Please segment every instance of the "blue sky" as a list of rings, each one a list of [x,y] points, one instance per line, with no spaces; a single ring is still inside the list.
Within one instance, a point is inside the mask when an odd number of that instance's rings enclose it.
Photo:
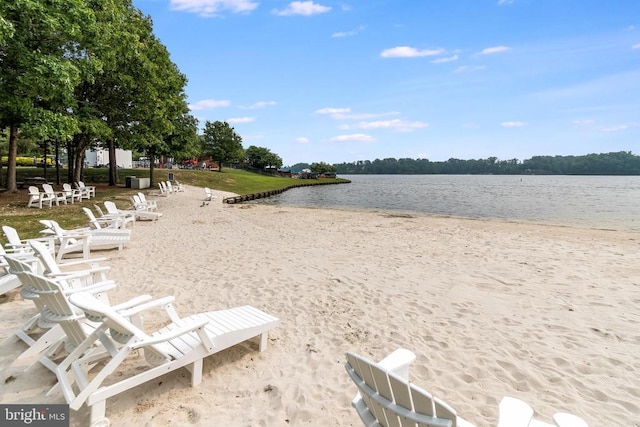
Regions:
[[[433,161],[495,157],[522,160],[538,155],[572,155],[624,151],[640,154],[640,0],[342,0],[285,1],[275,0],[134,0],[134,5],[153,18],[155,34],[170,51],[172,59],[189,80],[186,90],[192,114],[201,121],[228,121],[243,139],[244,148],[253,145],[267,148],[282,157],[285,165],[306,162],[338,163],[387,158],[427,158]]]

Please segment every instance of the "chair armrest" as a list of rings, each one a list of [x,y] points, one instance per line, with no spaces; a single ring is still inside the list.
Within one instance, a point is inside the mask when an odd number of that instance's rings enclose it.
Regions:
[[[83,278],[105,271],[109,271],[110,267],[98,267],[100,268],[93,269],[79,270],[68,272],[55,273],[51,273],[45,274],[46,277],[51,278],[55,280],[67,280]]]
[[[378,363],[380,366],[398,375],[403,378],[408,379],[409,368],[412,362],[416,359],[416,355],[410,350],[399,348],[387,356]]]
[[[136,306],[119,312],[122,316],[127,317],[140,313],[140,312],[155,308],[166,306],[172,303],[176,297],[170,296],[165,297],[142,304]]]
[[[142,295],[132,299],[116,305],[111,306],[112,309],[116,311],[122,311],[141,304],[147,302],[153,298],[149,295]]]
[[[65,259],[58,263],[58,266],[62,268],[69,266],[72,266],[86,264],[93,266],[91,268],[111,268],[109,267],[101,267],[95,264],[106,261],[108,259],[105,257],[96,257],[98,258],[76,259]]]
[[[162,334],[158,334],[135,343],[130,346],[131,349],[136,349],[159,343],[165,342],[194,331],[206,325],[210,321],[207,319],[203,319],[199,320],[195,320],[187,323],[175,329]]]
[[[108,281],[99,282],[94,284],[89,285],[76,288],[68,289],[64,291],[65,295],[68,296],[72,295],[76,293],[89,293],[93,294],[111,290],[116,288],[116,283],[113,281],[108,280]]]

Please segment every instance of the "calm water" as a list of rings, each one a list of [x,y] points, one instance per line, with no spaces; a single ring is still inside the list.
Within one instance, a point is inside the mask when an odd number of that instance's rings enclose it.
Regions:
[[[640,231],[640,176],[617,177],[549,176],[443,175],[345,175],[341,177],[351,180],[350,184],[297,188],[258,202],[267,204],[348,209],[385,210],[476,218],[496,218],[510,220],[622,230]]]

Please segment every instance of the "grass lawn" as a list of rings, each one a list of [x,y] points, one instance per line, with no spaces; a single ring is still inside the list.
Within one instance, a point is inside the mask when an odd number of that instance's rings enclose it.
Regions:
[[[62,227],[67,228],[86,226],[88,221],[81,209],[82,206],[92,209],[94,204],[102,205],[105,200],[113,200],[120,209],[127,209],[131,207],[130,196],[136,193],[140,190],[125,188],[125,177],[132,176],[139,178],[149,177],[150,169],[118,169],[118,186],[108,186],[108,168],[86,168],[84,180],[85,184],[96,186],[96,198],[78,203],[43,209],[27,208],[28,197],[26,188],[16,193],[0,192],[0,225],[8,225],[15,228],[23,239],[37,237],[43,227],[38,221],[42,219],[53,219],[59,222]],[[142,190],[148,192],[157,192],[157,181],[167,181],[170,173],[174,175],[174,179],[184,184],[230,192],[242,195],[276,190],[299,184],[321,184],[350,181],[343,179],[296,180],[289,178],[263,175],[241,170],[223,168],[221,172],[177,169],[154,169],[155,188]],[[43,176],[45,171],[41,168],[27,167],[18,167],[17,172],[17,182],[23,181],[27,177]],[[56,171],[49,168],[46,172],[49,182],[56,182]],[[60,169],[60,183],[66,182],[67,169]],[[7,241],[2,233],[0,240],[3,244]],[[61,185],[54,185],[55,190],[61,190]]]

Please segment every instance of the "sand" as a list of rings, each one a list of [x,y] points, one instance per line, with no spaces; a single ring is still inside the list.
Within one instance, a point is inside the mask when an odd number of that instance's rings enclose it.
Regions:
[[[114,426],[361,426],[358,416],[349,404],[356,391],[344,369],[345,351],[354,351],[377,360],[401,346],[417,353],[410,379],[456,408],[459,415],[479,426],[496,426],[500,398],[511,395],[530,403],[539,419],[550,422],[553,412],[566,411],[584,418],[592,427],[610,425],[640,426],[640,233],[387,213],[221,204],[222,193],[211,203],[202,207],[203,189],[188,186],[185,192],[157,199],[164,216],[157,222],[136,222],[131,243],[122,251],[101,251],[119,287],[110,294],[113,303],[144,293],[157,297],[174,294],[181,315],[250,304],[278,317],[282,324],[270,334],[269,346],[262,354],[252,345],[239,345],[205,359],[203,383],[191,389],[187,371],[176,371],[107,401],[107,415]],[[39,365],[26,372],[10,363],[25,347],[17,343],[0,348],[0,403],[65,403],[61,394],[43,395],[55,381],[54,375]],[[0,339],[33,313],[32,306],[14,294],[2,299],[0,306]],[[88,425],[88,409],[72,413],[72,426]],[[151,316],[144,321],[153,327],[155,318]]]

